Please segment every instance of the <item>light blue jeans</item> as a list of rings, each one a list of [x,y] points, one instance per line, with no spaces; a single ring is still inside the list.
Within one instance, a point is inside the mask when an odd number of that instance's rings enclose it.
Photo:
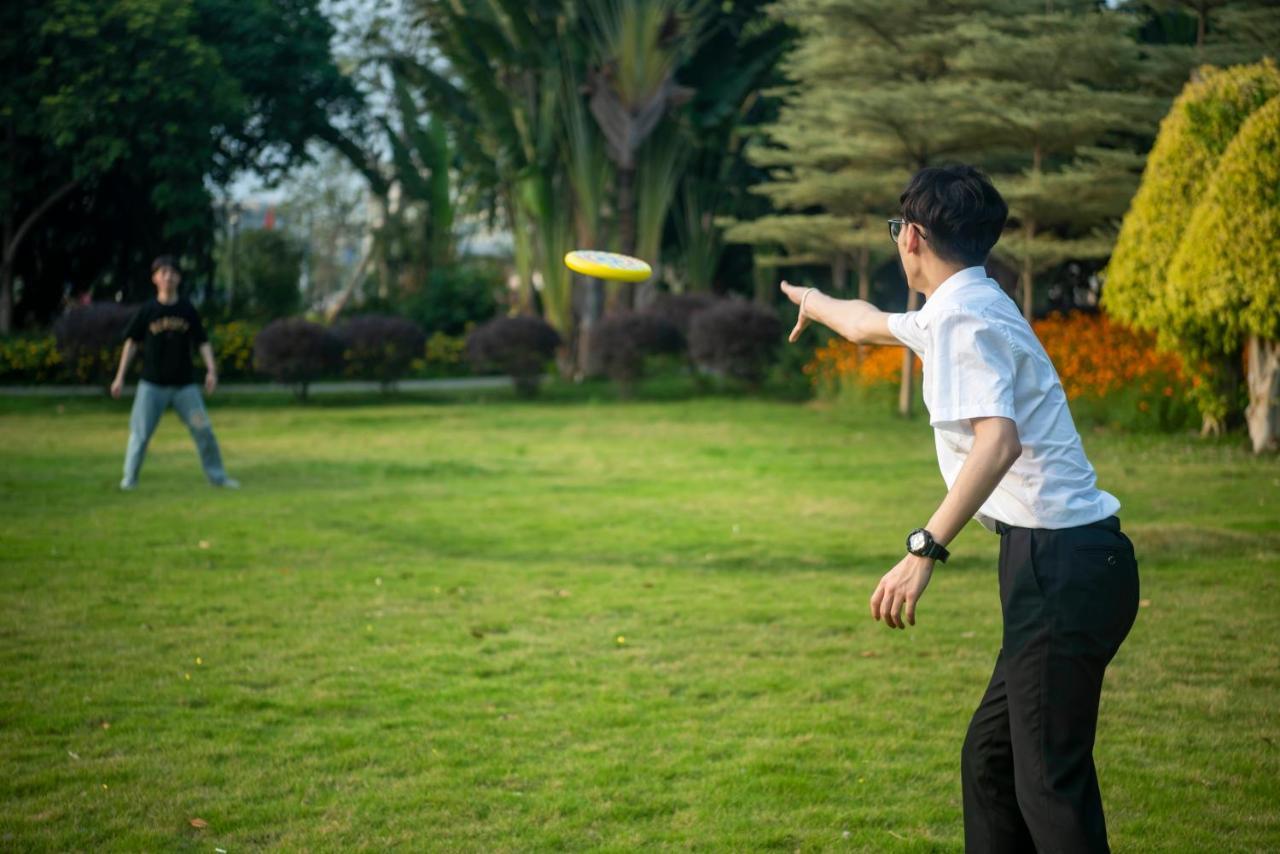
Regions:
[[[197,447],[205,474],[211,484],[220,485],[228,481],[218,446],[198,385],[190,384],[179,387],[158,385],[142,380],[138,386],[131,413],[129,437],[124,466],[124,483],[131,485],[137,481],[147,446],[163,413],[171,405],[188,428]]]

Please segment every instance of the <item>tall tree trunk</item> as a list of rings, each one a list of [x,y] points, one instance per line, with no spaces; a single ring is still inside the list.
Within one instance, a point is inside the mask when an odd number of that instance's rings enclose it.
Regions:
[[[908,347],[904,347],[898,407],[899,414],[905,417],[912,414],[914,395],[914,365],[915,353]],[[910,290],[908,300],[907,311],[915,311],[919,307],[920,295],[916,290]]]
[[[637,238],[634,183],[635,179],[635,169],[620,166],[617,171],[617,192],[620,250],[623,255],[635,255]],[[611,308],[625,311],[632,308],[634,301],[634,284],[629,282],[617,282]]]
[[[15,228],[12,210],[6,211],[3,229],[3,246],[0,246],[0,334],[8,334],[12,331],[13,319],[13,269],[16,262],[17,252],[26,234],[45,213],[74,189],[79,183],[78,179],[73,179],[60,187],[48,196]]]
[[[870,276],[870,250],[864,247],[859,250],[858,259],[858,299],[869,302],[871,281]]]
[[[843,295],[847,292],[848,280],[848,259],[844,252],[839,252],[833,257],[831,265],[832,293],[839,296]]]
[[[1280,446],[1280,341],[1265,340],[1257,336],[1250,336],[1247,345],[1249,403],[1246,416],[1254,453],[1275,452]]]
[[[1020,275],[1024,316],[1029,323],[1033,320],[1034,306],[1034,273],[1033,264],[1029,249],[1031,243],[1035,235],[1035,222],[1029,219],[1024,226],[1024,235],[1027,241],[1028,248],[1024,253]]]

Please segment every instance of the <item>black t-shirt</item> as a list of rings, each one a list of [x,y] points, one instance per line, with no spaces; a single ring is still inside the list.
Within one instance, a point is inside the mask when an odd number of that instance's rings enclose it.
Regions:
[[[143,379],[154,384],[170,386],[183,386],[195,381],[193,373],[193,355],[196,348],[208,340],[197,310],[187,299],[179,298],[175,303],[167,305],[154,298],[143,305],[134,316],[125,331],[124,336],[141,344],[143,351]]]

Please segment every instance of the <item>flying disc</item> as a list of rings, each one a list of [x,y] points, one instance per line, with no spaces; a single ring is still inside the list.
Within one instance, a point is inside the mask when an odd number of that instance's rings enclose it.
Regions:
[[[653,274],[649,264],[640,259],[616,253],[592,250],[575,250],[565,254],[564,263],[569,269],[584,275],[602,279],[631,282],[641,282],[646,280]]]

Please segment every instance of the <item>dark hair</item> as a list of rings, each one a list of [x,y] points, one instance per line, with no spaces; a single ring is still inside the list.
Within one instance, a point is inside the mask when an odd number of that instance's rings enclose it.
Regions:
[[[165,267],[169,267],[176,271],[180,270],[174,257],[170,255],[162,255],[155,258],[151,264],[151,274],[153,275],[159,270]]]
[[[999,238],[1008,216],[1007,204],[984,173],[975,167],[963,165],[924,168],[915,174],[900,198],[901,213],[904,220],[922,227],[932,250],[942,260],[973,265],[983,264]]]

